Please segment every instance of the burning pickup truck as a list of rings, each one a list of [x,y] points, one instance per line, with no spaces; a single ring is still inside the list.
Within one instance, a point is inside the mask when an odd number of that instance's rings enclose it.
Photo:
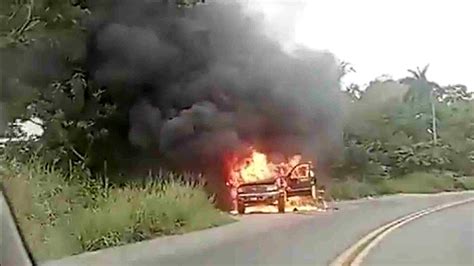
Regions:
[[[243,181],[239,182],[235,188],[233,197],[238,213],[243,214],[247,207],[262,205],[273,205],[277,207],[279,213],[284,213],[288,201],[292,198],[309,198],[313,203],[320,202],[324,191],[318,187],[317,181],[312,162],[299,163],[300,158],[293,160],[290,163],[277,165],[267,162],[265,156],[259,153],[254,152],[253,157],[246,165],[236,172]]]
[[[279,212],[285,212],[285,201],[286,201],[284,189],[276,184],[275,180],[267,180],[269,181],[264,181],[248,183],[244,183],[237,187],[237,194],[236,198],[237,204],[237,210],[239,214],[245,213],[245,209],[249,206],[262,205],[276,205]]]

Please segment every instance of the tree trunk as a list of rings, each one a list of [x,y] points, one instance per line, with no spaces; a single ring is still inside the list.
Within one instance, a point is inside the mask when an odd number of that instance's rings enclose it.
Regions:
[[[434,144],[437,144],[437,138],[438,140],[437,131],[436,118],[436,114],[434,98],[432,97],[431,103],[432,115],[432,126],[433,138]]]

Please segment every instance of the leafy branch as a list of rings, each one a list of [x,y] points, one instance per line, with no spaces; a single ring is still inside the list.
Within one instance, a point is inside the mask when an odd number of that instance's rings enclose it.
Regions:
[[[21,36],[28,30],[34,27],[38,21],[38,20],[33,17],[33,14],[34,0],[29,0],[29,3],[25,5],[27,9],[27,16],[24,22],[20,27],[15,30],[14,35],[17,36]]]

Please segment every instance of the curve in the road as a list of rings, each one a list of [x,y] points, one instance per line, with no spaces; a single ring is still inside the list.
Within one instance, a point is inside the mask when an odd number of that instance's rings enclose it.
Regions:
[[[463,204],[474,202],[474,198],[467,199],[441,205],[418,211],[407,215],[393,221],[369,233],[335,259],[331,264],[333,266],[359,266],[372,249],[385,237],[394,230],[410,222],[427,215],[436,212]]]
[[[474,265],[474,202],[461,205],[438,212],[416,220],[397,230],[382,240],[364,259],[362,265],[367,266],[390,265],[395,266],[399,265],[401,266],[414,265],[419,266],[446,265],[469,266]]]

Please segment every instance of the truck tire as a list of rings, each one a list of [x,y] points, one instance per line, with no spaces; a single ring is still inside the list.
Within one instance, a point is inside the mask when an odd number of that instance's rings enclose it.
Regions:
[[[285,207],[286,203],[284,195],[280,195],[282,196],[279,196],[278,201],[278,212],[280,213],[284,213],[285,211]]]
[[[245,212],[245,207],[244,203],[240,202],[238,202],[237,205],[237,210],[239,214],[244,214]]]
[[[317,200],[318,196],[318,193],[316,185],[312,185],[311,188],[311,196],[313,200]]]

